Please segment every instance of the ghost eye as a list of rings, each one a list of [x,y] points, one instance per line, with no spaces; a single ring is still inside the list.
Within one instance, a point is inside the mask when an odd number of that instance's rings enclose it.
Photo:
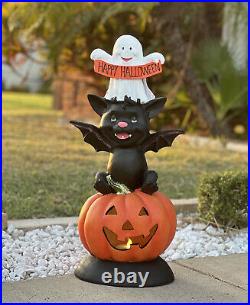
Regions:
[[[139,216],[148,216],[149,215],[147,210],[143,207],[140,211]]]
[[[107,215],[117,215],[117,212],[115,206],[110,207],[107,211],[106,214]]]
[[[136,123],[137,121],[137,117],[135,116],[134,115],[131,119],[132,124],[133,123]]]
[[[112,121],[110,122],[116,122],[117,119],[115,115],[112,115],[110,120]]]
[[[132,50],[132,47],[130,47],[130,50]]]

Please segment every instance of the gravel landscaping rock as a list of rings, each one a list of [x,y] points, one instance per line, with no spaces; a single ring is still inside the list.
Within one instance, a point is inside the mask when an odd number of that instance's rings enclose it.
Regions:
[[[83,247],[79,239],[77,228],[73,224],[66,227],[55,225],[49,226],[44,229],[38,229],[26,232],[16,229],[11,224],[6,231],[2,231],[2,242],[3,246],[2,253],[2,277],[3,281],[16,281],[30,279],[37,277],[55,276],[73,273],[76,266],[82,257],[89,253]],[[177,231],[174,239],[171,245],[161,256],[168,261],[180,259],[186,259],[194,257],[217,256],[238,253],[246,253],[248,250],[248,232],[245,230],[226,233],[222,229],[218,229],[201,223],[189,224],[184,224],[179,220]]]

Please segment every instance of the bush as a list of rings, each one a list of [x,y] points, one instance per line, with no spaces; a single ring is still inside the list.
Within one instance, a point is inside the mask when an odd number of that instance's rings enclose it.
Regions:
[[[239,172],[227,171],[223,173],[216,173],[203,176],[199,185],[198,198],[198,211],[201,218],[213,223],[217,222],[220,225],[236,228],[241,228],[247,226],[247,176],[247,172]]]

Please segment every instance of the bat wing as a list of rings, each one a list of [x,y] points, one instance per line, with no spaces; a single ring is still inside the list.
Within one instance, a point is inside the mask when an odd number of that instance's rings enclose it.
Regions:
[[[184,133],[184,130],[180,129],[176,129],[174,130],[170,130],[160,131],[152,134],[142,143],[144,152],[150,151],[158,152],[160,149],[164,147],[168,147],[172,145],[172,143],[177,136]]]
[[[100,151],[112,152],[111,151],[111,146],[101,133],[99,128],[93,125],[76,121],[70,121],[71,125],[72,124],[80,130],[83,136],[84,141],[94,147],[97,152]]]

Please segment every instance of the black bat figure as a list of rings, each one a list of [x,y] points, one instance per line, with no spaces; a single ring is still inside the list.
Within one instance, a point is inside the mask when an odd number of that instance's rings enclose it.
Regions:
[[[81,130],[85,142],[93,146],[96,151],[105,151],[110,153],[110,156],[107,168],[107,172],[101,172],[97,173],[94,187],[103,194],[114,193],[116,192],[106,179],[107,175],[111,175],[112,180],[125,185],[132,191],[140,187],[143,192],[150,194],[158,190],[157,181],[158,176],[156,172],[148,169],[145,153],[150,150],[156,152],[164,147],[171,146],[175,138],[179,135],[185,132],[181,129],[160,131],[153,133],[149,133],[149,121],[160,112],[166,102],[166,98],[160,97],[142,105],[138,99],[136,102],[125,96],[124,101],[117,101],[116,99],[108,100],[102,97],[92,95],[88,95],[89,102],[96,113],[101,116],[100,127],[76,121],[69,122]]]

